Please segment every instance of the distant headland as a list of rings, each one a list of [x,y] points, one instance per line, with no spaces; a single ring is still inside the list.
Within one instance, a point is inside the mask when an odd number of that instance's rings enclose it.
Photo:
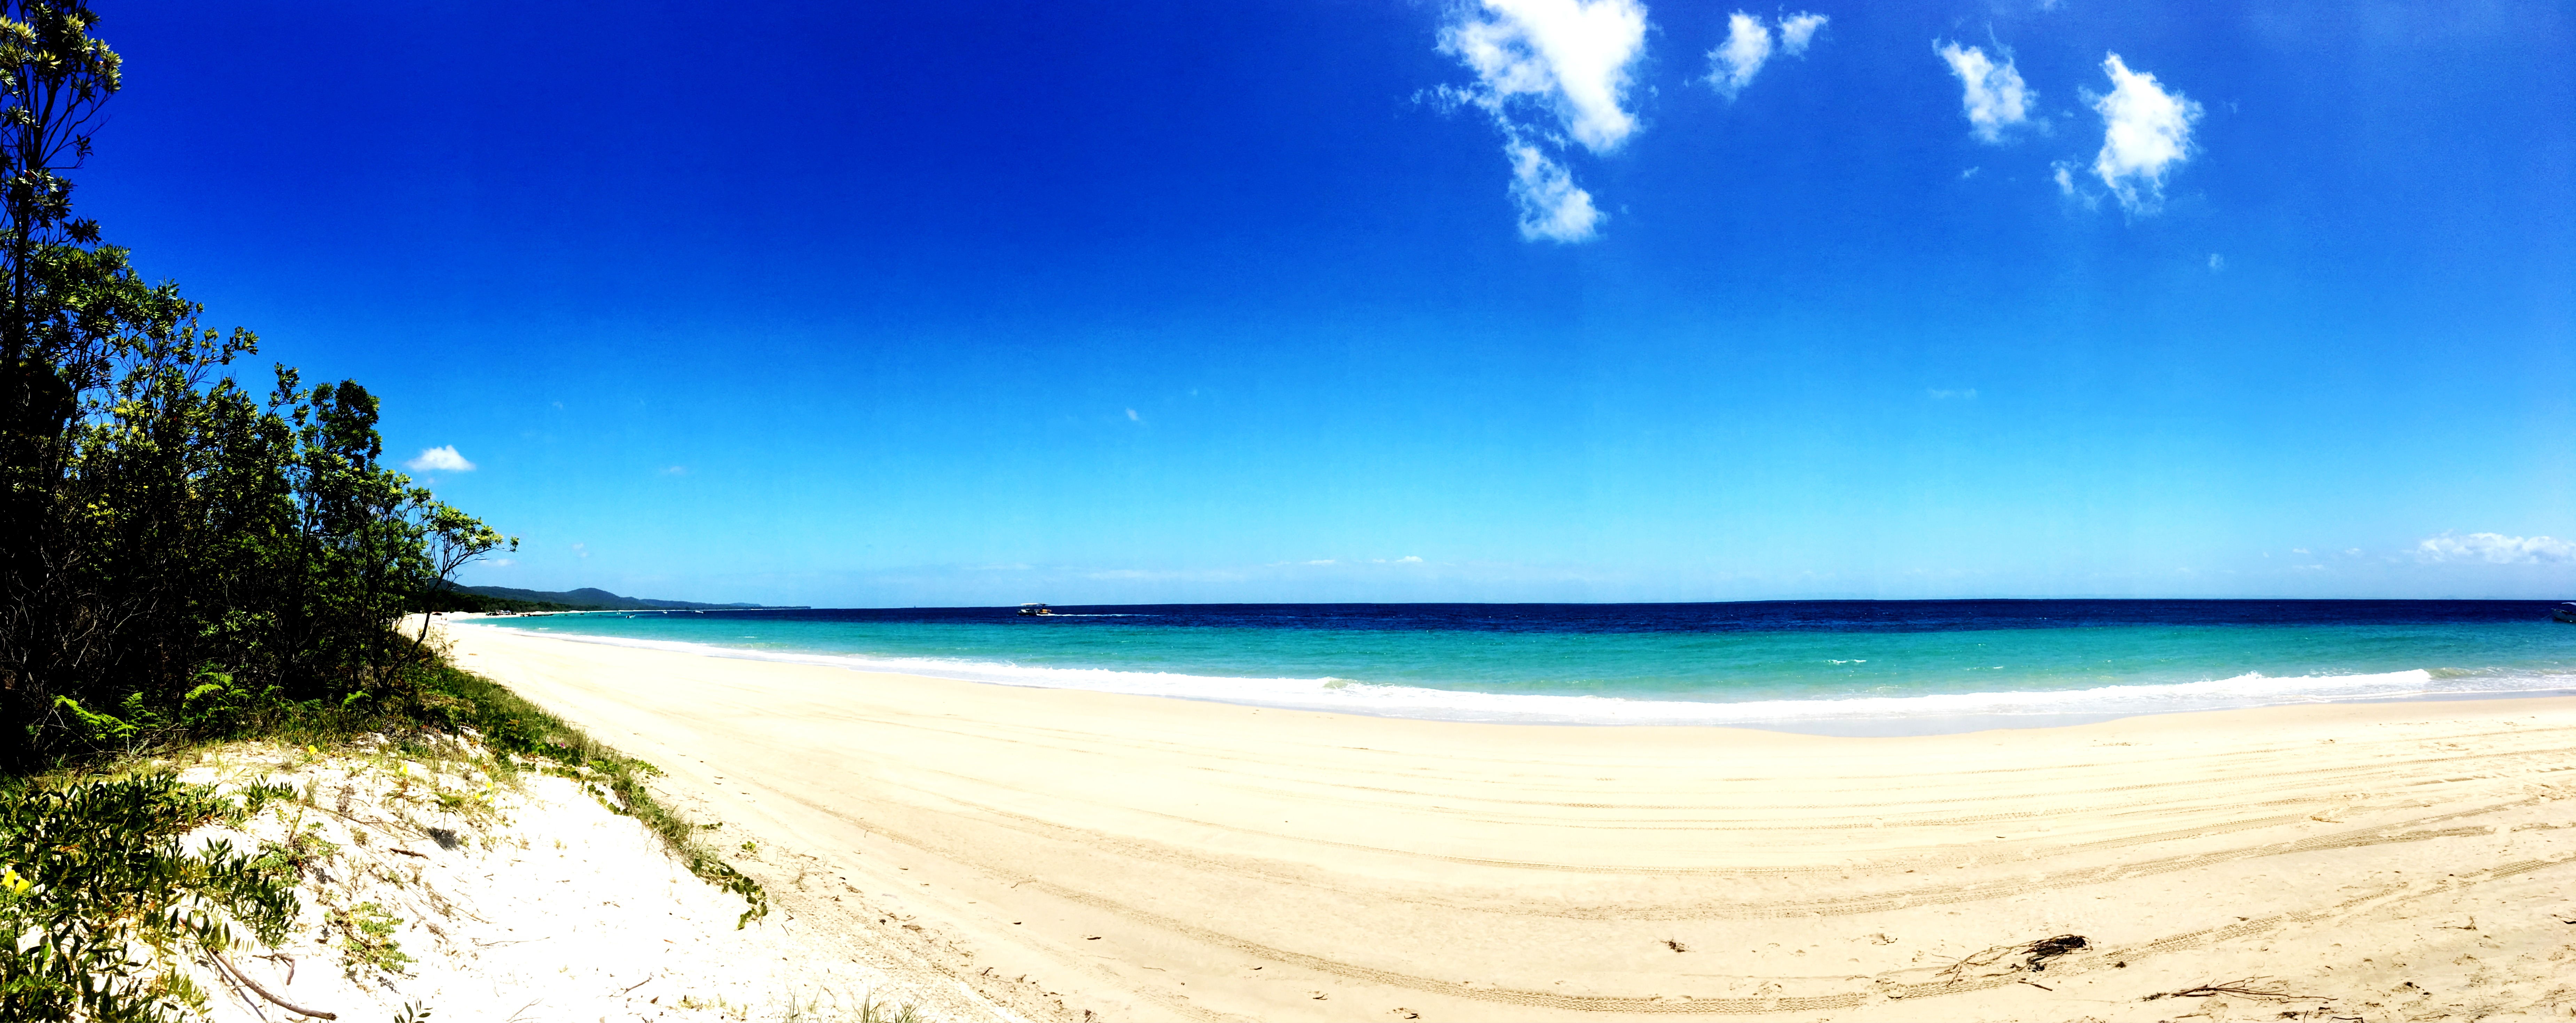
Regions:
[[[706,603],[621,596],[602,589],[586,587],[570,591],[542,591],[496,586],[456,586],[448,590],[456,605],[453,610],[476,611],[537,611],[766,609],[772,606],[753,603]]]

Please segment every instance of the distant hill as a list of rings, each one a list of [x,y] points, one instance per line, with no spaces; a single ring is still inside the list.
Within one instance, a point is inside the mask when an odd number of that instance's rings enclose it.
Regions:
[[[655,610],[678,609],[757,609],[765,606],[752,603],[707,603],[627,597],[596,588],[583,588],[570,591],[544,591],[492,586],[467,586],[456,588],[462,593],[491,599],[500,609],[515,610]]]

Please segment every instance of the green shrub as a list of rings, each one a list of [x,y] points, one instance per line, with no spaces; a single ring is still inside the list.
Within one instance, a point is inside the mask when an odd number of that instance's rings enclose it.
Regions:
[[[215,841],[192,853],[181,849],[180,834],[214,820],[238,826],[269,800],[292,797],[284,786],[254,786],[226,796],[210,786],[182,783],[165,773],[50,787],[18,781],[0,789],[0,934],[13,938],[0,944],[0,1020],[161,1021],[204,1000],[183,978],[133,955],[138,944],[164,965],[176,957],[202,958],[229,948],[235,922],[261,942],[282,940],[297,910],[293,864]]]

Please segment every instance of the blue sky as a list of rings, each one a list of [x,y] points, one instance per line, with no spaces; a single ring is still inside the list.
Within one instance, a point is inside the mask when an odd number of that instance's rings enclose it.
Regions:
[[[2564,4],[1700,4],[1562,0],[774,6],[745,10],[653,4],[104,4],[100,29],[129,67],[76,199],[145,269],[264,337],[262,356],[376,390],[396,457],[453,448],[419,464],[438,492],[526,542],[468,581],[681,598],[847,606],[1243,600],[1617,600],[2088,595],[2576,597],[2576,17]]]

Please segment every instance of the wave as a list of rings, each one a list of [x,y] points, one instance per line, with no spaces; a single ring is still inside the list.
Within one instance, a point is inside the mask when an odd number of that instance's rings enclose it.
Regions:
[[[2536,695],[2576,689],[2576,674],[2549,672],[2485,672],[2443,668],[2351,675],[2275,677],[2255,673],[2197,682],[2097,686],[2083,689],[1753,700],[1732,702],[1642,699],[1585,695],[1501,694],[1372,683],[1336,678],[1256,678],[1034,666],[940,658],[855,656],[752,649],[677,641],[546,632],[553,639],[720,657],[814,665],[1037,688],[1085,690],[1378,716],[1501,723],[1619,725],[1710,725],[1786,727],[1943,719],[1984,720],[2100,718],[2265,706],[2425,698]],[[454,628],[505,628],[458,623]]]

